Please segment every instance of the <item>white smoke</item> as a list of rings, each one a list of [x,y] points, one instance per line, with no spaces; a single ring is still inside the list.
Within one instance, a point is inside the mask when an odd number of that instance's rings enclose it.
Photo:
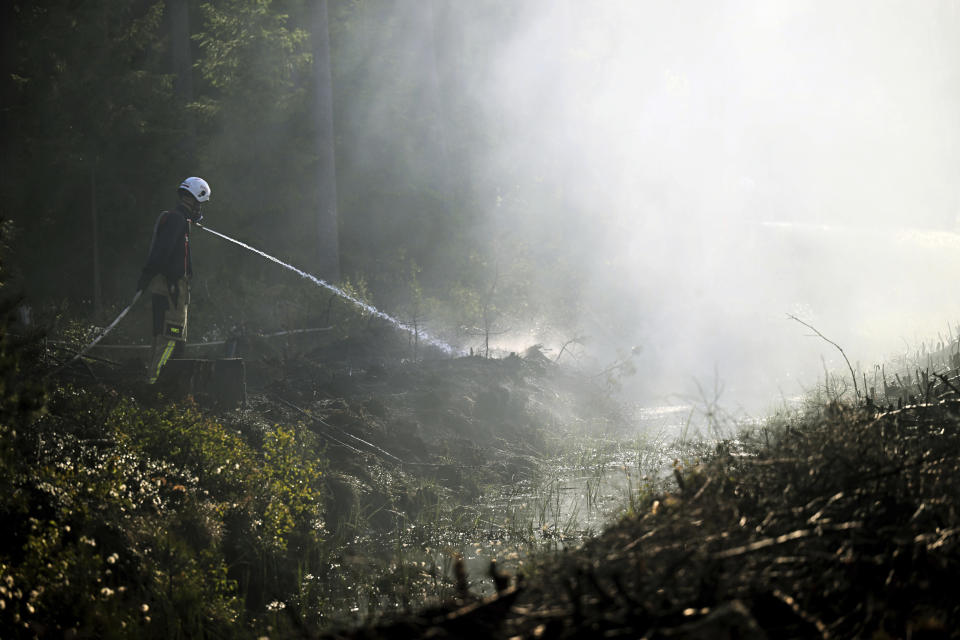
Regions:
[[[568,239],[590,281],[589,311],[579,320],[601,359],[614,359],[617,349],[642,344],[636,391],[690,392],[693,380],[723,379],[729,402],[746,404],[813,386],[825,367],[842,366],[837,350],[785,316],[800,315],[840,345],[865,369],[889,354],[930,339],[960,321],[960,301],[950,290],[960,262],[953,226],[958,209],[960,74],[954,50],[960,25],[960,5],[950,2],[773,2],[766,0],[663,2],[611,1],[595,3],[527,0],[503,29],[509,31],[508,45],[491,52],[493,70],[476,78],[484,114],[501,141],[496,154],[482,160],[489,181],[508,188],[545,182],[562,188],[570,221],[530,204],[521,210],[528,228],[570,224],[579,232]]]

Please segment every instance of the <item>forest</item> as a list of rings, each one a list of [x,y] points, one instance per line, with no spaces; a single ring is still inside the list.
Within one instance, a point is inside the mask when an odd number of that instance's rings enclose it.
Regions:
[[[8,3],[4,9],[3,216],[15,225],[12,264],[38,315],[64,313],[101,322],[131,299],[157,214],[174,203],[176,187],[187,175],[202,175],[215,193],[205,213],[208,224],[323,278],[342,283],[406,322],[430,320],[443,332],[480,346],[480,335],[541,322],[569,332],[578,282],[575,259],[555,230],[490,225],[489,209],[531,197],[507,192],[531,187],[513,184],[506,162],[498,185],[471,164],[496,150],[501,133],[474,104],[463,79],[481,72],[486,52],[500,46],[496,24],[516,10],[507,3],[469,7],[446,3],[204,2],[146,2]],[[198,313],[196,331],[215,335],[243,322],[258,330],[276,330],[284,319],[261,317],[263,307],[296,306],[289,296],[270,295],[271,288],[293,281],[271,265],[206,238],[195,238],[194,303],[217,308],[217,318]],[[535,282],[545,269],[564,276],[564,289]],[[537,195],[538,208],[555,205]]]
[[[960,71],[954,53],[960,10],[954,1],[817,3],[491,0],[13,0],[0,5],[0,523],[0,638],[505,638],[956,638],[960,614],[952,588],[960,563],[960,521],[953,498],[960,489],[960,307],[947,286],[960,264],[956,170]],[[151,303],[139,284],[160,213],[177,205],[178,185],[192,175],[210,183],[201,224],[190,223],[189,329],[185,344],[150,382]]]

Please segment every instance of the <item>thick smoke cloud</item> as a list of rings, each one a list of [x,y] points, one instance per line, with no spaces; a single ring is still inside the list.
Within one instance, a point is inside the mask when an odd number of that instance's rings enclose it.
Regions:
[[[561,210],[526,207],[527,227],[572,224],[578,234],[568,239],[591,283],[581,322],[600,358],[613,358],[617,348],[642,345],[636,391],[691,393],[697,380],[711,389],[716,375],[727,387],[724,402],[755,407],[813,386],[825,368],[845,367],[837,351],[785,316],[796,313],[838,343],[866,370],[886,356],[916,347],[960,321],[960,308],[950,286],[960,264],[960,241],[953,231],[958,208],[958,68],[954,48],[960,17],[956,4],[944,2],[779,2],[745,0],[718,2],[524,2],[509,25],[507,45],[489,53],[494,63],[482,81],[483,112],[504,140],[492,157],[477,161],[492,183],[553,183],[568,205]]]
[[[356,62],[340,80],[367,91],[339,116],[356,162],[338,161],[342,178],[354,171],[366,177],[393,133],[423,129],[422,142],[401,159],[389,153],[378,162],[428,176],[450,166],[460,170],[446,174],[477,220],[477,237],[522,236],[544,262],[538,274],[543,290],[571,290],[568,303],[555,296],[543,315],[563,316],[564,331],[518,331],[497,338],[509,350],[540,341],[557,350],[565,337],[587,335],[582,363],[599,371],[638,345],[637,373],[625,389],[647,402],[724,385],[723,403],[760,411],[817,384],[825,369],[846,371],[838,351],[786,316],[793,313],[838,343],[869,376],[873,364],[958,329],[960,307],[951,285],[960,265],[958,162],[960,154],[960,76],[954,48],[960,25],[960,6],[953,2],[850,0],[831,2],[744,0],[667,2],[635,1],[416,2],[380,4],[366,19],[398,26],[390,43],[373,38],[340,46]],[[558,250],[566,254],[578,277],[545,266]],[[402,105],[418,100],[422,122],[399,119]],[[402,218],[383,212],[385,224],[400,224]]]

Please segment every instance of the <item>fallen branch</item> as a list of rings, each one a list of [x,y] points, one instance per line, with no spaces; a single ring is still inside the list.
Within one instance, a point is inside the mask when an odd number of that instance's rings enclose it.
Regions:
[[[802,538],[818,535],[823,531],[842,531],[861,528],[863,523],[854,521],[830,525],[826,525],[811,529],[798,530],[772,538],[762,539],[749,544],[717,552],[714,557],[720,559],[735,557]]]
[[[959,397],[960,397],[960,391],[955,385],[951,383],[947,376],[937,373],[933,375],[942,381],[949,389]]]

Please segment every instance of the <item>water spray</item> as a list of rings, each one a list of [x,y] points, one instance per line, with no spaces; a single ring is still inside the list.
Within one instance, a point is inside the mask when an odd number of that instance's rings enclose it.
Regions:
[[[387,321],[395,327],[418,337],[427,343],[440,349],[447,354],[455,354],[460,353],[448,344],[421,331],[416,331],[399,320],[350,294],[342,289],[276,258],[262,251],[198,223],[193,223],[198,227],[221,238],[251,251],[294,272],[320,286],[351,302],[373,316]],[[142,290],[138,290],[130,304],[91,342],[65,363],[49,374],[57,373],[79,359],[102,340],[128,313],[142,295]]]
[[[328,290],[352,303],[366,312],[391,324],[395,327],[419,338],[427,343],[440,349],[449,355],[459,353],[454,347],[421,331],[416,331],[401,321],[352,295],[340,288],[249,245],[198,223],[193,223],[198,227],[227,241],[242,247],[262,257],[294,272],[317,285]]]

